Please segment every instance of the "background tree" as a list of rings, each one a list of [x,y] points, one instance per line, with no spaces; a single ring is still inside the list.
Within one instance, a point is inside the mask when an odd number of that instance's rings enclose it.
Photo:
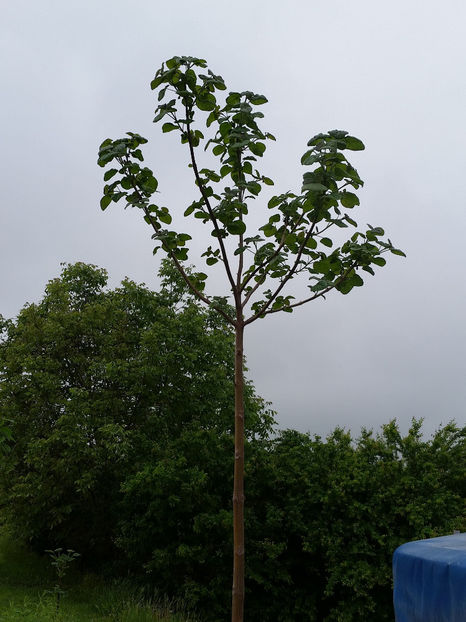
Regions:
[[[120,512],[122,482],[141,467],[159,444],[163,446],[187,430],[231,435],[233,415],[233,331],[215,314],[202,310],[181,285],[171,280],[170,270],[162,272],[162,289],[158,294],[127,280],[116,290],[106,290],[107,273],[93,266],[80,263],[65,266],[60,277],[49,282],[43,300],[22,309],[16,321],[8,321],[0,347],[0,415],[9,421],[15,441],[0,463],[0,513],[19,537],[27,539],[39,550],[65,545],[82,552],[84,563],[112,561],[115,555],[115,531]],[[249,383],[247,391],[250,435],[261,435],[270,427],[272,419]]]
[[[10,423],[5,419],[4,414],[0,414],[0,457],[7,452],[9,448],[9,442],[13,440],[12,437],[11,429],[8,424]],[[0,315],[0,342],[6,333],[9,323],[8,321],[4,319],[2,315]]]
[[[206,61],[196,58],[175,56],[162,65],[151,83],[152,89],[159,89],[154,122],[162,122],[162,132],[177,131],[188,150],[198,196],[183,212],[209,224],[214,241],[202,254],[208,267],[221,262],[225,271],[231,311],[205,292],[206,273],[200,272],[188,275],[185,268],[190,235],[169,229],[172,219],[168,208],[150,202],[159,185],[151,170],[141,165],[143,157],[140,147],[147,140],[134,132],[119,140],[106,139],[100,147],[98,163],[103,167],[113,165],[106,172],[102,210],[123,198],[128,205],[141,209],[145,220],[152,227],[157,249],[162,248],[171,259],[192,292],[207,305],[218,312],[235,329],[235,453],[233,507],[234,556],[232,599],[232,622],[243,621],[245,552],[244,533],[244,411],[243,340],[245,327],[258,319],[280,311],[291,312],[296,307],[324,296],[334,288],[344,294],[363,283],[360,272],[374,273],[373,267],[385,265],[384,253],[404,254],[383,237],[385,232],[379,227],[371,227],[365,232],[356,231],[342,243],[334,245],[329,231],[358,226],[348,212],[360,202],[354,191],[361,187],[363,182],[344,154],[344,150],[360,150],[365,147],[360,140],[343,131],[336,130],[312,137],[300,162],[311,169],[304,173],[301,191],[274,195],[267,203],[271,213],[257,232],[247,232],[246,218],[252,202],[265,186],[273,185],[273,181],[255,168],[257,159],[264,155],[267,140],[274,140],[273,135],[260,129],[257,121],[264,115],[255,108],[268,100],[250,91],[232,92],[220,103],[215,92],[226,90],[224,79],[207,69]],[[196,152],[201,145],[212,150],[219,162],[216,168],[200,167]],[[308,289],[301,299],[296,299],[286,286],[300,276],[306,279]],[[198,122],[214,130],[207,141]]]

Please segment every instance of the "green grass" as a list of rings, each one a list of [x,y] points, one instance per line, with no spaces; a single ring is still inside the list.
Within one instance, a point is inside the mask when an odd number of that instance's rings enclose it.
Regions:
[[[22,545],[13,541],[8,535],[0,531],[0,622],[194,622],[194,618],[185,613],[175,613],[179,608],[170,603],[160,601],[149,602],[141,597],[129,583],[124,581],[110,583],[94,575],[84,575],[71,568],[67,578],[66,594],[62,599],[57,614],[55,595],[50,592],[56,583],[55,573],[47,557],[41,557],[30,552]]]

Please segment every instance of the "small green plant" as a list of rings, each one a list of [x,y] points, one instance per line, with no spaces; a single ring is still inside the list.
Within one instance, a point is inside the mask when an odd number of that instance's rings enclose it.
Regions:
[[[57,582],[54,587],[50,592],[55,595],[56,603],[56,614],[59,614],[61,598],[66,595],[66,591],[63,588],[63,582],[70,564],[78,558],[81,555],[71,549],[67,549],[65,553],[62,547],[51,550],[44,551],[50,555],[52,565],[55,568],[57,577]]]
[[[16,602],[10,601],[8,608],[2,610],[0,617],[0,622],[49,622],[52,617],[58,619],[54,614],[54,602],[44,595],[31,597],[26,595],[21,602]]]

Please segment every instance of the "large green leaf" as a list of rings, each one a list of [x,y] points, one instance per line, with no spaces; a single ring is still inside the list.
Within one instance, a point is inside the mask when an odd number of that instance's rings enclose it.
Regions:
[[[246,227],[245,223],[241,220],[237,219],[226,225],[226,227],[229,233],[234,235],[238,235],[242,234],[246,231]]]
[[[261,105],[267,103],[268,101],[266,97],[262,95],[252,95],[249,100],[252,104],[257,105]]]
[[[100,206],[103,211],[106,209],[112,200],[112,199],[111,195],[105,195],[101,198],[100,202]]]
[[[106,171],[104,175],[104,181],[107,181],[113,177],[118,171],[117,169],[110,169]]]
[[[171,224],[172,220],[172,219],[171,215],[167,212],[160,211],[158,214],[159,219],[162,223],[167,224]]]
[[[303,192],[304,191],[308,191],[320,193],[327,191],[327,187],[324,185],[320,183],[304,183],[302,187]]]
[[[345,140],[346,144],[346,148],[350,150],[357,151],[364,150],[365,148],[364,143],[359,139],[355,137],[351,136],[346,136]]]
[[[175,124],[169,122],[162,124],[162,132],[165,133],[170,132],[178,128],[177,127]]]
[[[344,207],[348,208],[352,208],[355,206],[360,204],[359,198],[353,193],[346,191],[345,190],[342,194],[341,198],[341,202]]]
[[[262,157],[266,149],[265,143],[257,142],[255,143],[250,143],[249,146],[250,151],[255,155]]]

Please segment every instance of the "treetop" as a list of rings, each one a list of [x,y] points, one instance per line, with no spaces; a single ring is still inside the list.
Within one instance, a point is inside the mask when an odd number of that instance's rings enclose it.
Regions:
[[[248,230],[247,216],[252,204],[259,196],[264,186],[274,186],[273,180],[258,170],[258,162],[265,154],[267,142],[276,138],[259,126],[264,114],[257,108],[268,101],[266,97],[251,91],[219,93],[227,90],[223,78],[209,70],[205,60],[189,56],[175,56],[162,64],[151,83],[151,89],[158,91],[154,122],[161,123],[163,133],[176,131],[189,151],[198,196],[184,210],[185,217],[193,216],[209,226],[213,242],[207,245],[202,255],[207,268],[219,263],[223,264],[236,308],[241,308],[245,325],[268,314],[280,311],[292,312],[295,307],[323,296],[334,289],[344,294],[363,284],[361,272],[373,275],[375,267],[385,266],[385,253],[404,255],[385,235],[383,228],[369,225],[361,232],[350,211],[360,203],[356,191],[363,186],[363,181],[347,157],[347,152],[364,150],[363,141],[340,129],[314,135],[307,143],[308,148],[300,160],[305,169],[300,191],[276,193],[268,201],[264,221],[257,231]],[[172,260],[188,286],[202,301],[216,309],[233,325],[236,319],[218,306],[205,292],[207,275],[204,271],[193,272],[188,276],[184,267],[189,257],[190,234],[170,229],[172,218],[170,209],[153,202],[159,184],[152,170],[142,164],[144,159],[141,147],[148,140],[136,133],[128,132],[126,137],[115,140],[107,139],[100,146],[98,164],[107,168],[101,206],[104,211],[111,203],[124,199],[127,205],[142,210],[145,221],[153,228],[154,254],[161,248]],[[308,293],[299,301],[287,292],[285,287],[291,280],[302,275],[307,282]],[[196,152],[201,147],[212,154],[212,167],[199,169]],[[343,229],[354,229],[343,243],[337,243],[335,233]]]

